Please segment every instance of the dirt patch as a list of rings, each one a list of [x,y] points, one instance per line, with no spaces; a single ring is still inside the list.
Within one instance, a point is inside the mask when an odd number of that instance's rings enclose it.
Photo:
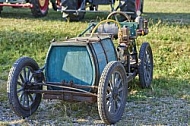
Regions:
[[[96,104],[80,103],[70,103],[62,102],[58,100],[43,100],[38,109],[36,113],[27,119],[23,119],[18,117],[11,111],[7,102],[0,103],[0,124],[9,125],[18,125],[16,126],[25,125],[72,125],[76,126],[81,125],[96,125],[100,126],[105,124],[100,120],[98,113],[97,106]],[[125,111],[122,118],[116,125],[120,126],[123,125],[167,125],[186,126],[190,125],[190,103],[185,100],[181,99],[177,99],[172,97],[167,97],[163,98],[148,98],[144,100],[132,101],[127,102]]]

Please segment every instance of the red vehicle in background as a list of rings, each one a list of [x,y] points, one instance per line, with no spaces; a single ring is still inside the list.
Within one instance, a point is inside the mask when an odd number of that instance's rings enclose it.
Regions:
[[[46,16],[48,12],[49,0],[0,0],[0,15],[2,11],[4,6],[7,6],[15,8],[30,8],[32,13],[34,17],[41,17]]]
[[[119,0],[119,4],[115,9],[114,6],[115,0],[50,0],[51,4],[52,2],[52,7],[55,11],[59,10],[63,12],[63,17],[65,18],[69,18],[72,20],[78,20],[83,19],[87,8],[89,8],[89,11],[98,11],[98,5],[110,5],[112,11],[116,11],[116,10],[120,9],[120,11],[128,12],[132,12],[134,13],[130,14],[132,19],[133,19],[137,16],[136,15],[137,10],[143,11],[143,6],[144,0]],[[4,6],[8,6],[16,8],[30,8],[32,13],[34,17],[42,17],[47,15],[48,14],[49,6],[49,0],[0,0],[0,14]]]

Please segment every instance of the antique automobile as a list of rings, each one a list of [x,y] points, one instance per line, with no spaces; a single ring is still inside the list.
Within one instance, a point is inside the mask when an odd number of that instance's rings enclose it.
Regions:
[[[9,73],[7,85],[7,89],[10,106],[17,115],[24,118],[33,114],[37,109],[40,104],[42,98],[45,99],[58,99],[66,101],[83,102],[88,102],[97,103],[100,118],[107,124],[114,124],[120,120],[125,110],[128,91],[128,83],[138,75],[140,83],[140,87],[146,88],[151,86],[153,75],[153,60],[152,51],[149,42],[143,42],[138,53],[137,51],[136,40],[138,36],[143,36],[148,34],[148,21],[142,18],[139,14],[135,21],[131,21],[128,15],[120,11],[116,11],[109,14],[106,20],[90,23],[86,30],[74,38],[70,38],[62,41],[58,41],[54,40],[52,41],[46,56],[45,65],[40,68],[36,61],[29,57],[22,57],[15,61]],[[117,21],[117,15],[125,16],[126,20],[122,22]],[[114,45],[115,39],[119,42]]]

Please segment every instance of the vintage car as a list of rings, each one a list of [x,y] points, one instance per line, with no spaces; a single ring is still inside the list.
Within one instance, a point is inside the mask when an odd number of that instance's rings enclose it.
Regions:
[[[19,116],[23,118],[31,116],[37,109],[40,104],[42,98],[45,99],[58,99],[73,102],[88,102],[97,103],[99,115],[102,120],[105,124],[115,124],[120,120],[125,110],[127,100],[128,88],[128,83],[133,80],[137,76],[139,76],[140,87],[145,88],[150,87],[153,77],[153,57],[151,47],[148,42],[143,42],[138,50],[136,38],[139,36],[143,36],[148,34],[148,22],[138,15],[135,21],[131,21],[127,15],[123,12],[119,11],[115,11],[108,15],[107,19],[99,22],[94,22],[90,23],[87,29],[76,37],[58,41],[53,39],[46,56],[46,60],[44,66],[40,68],[38,64],[34,59],[25,56],[19,58],[15,62],[10,70],[7,83],[8,100],[13,111]],[[118,14],[124,15],[126,17],[126,21],[120,22],[109,18]],[[118,41],[117,45],[113,45],[116,37]]]

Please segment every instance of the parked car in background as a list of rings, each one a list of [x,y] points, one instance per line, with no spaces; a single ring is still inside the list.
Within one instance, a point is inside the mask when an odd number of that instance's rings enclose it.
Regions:
[[[48,14],[49,6],[49,2],[53,3],[52,4],[52,8],[56,11],[58,10],[63,12],[63,18],[70,18],[70,20],[79,20],[83,19],[86,12],[87,8],[89,8],[89,11],[98,11],[98,6],[101,5],[110,5],[111,7],[111,11],[114,11],[120,9],[120,11],[129,12],[134,12],[130,14],[132,19],[135,19],[137,10],[143,11],[143,6],[144,0],[119,0],[119,5],[115,8],[114,9],[115,0],[49,0],[51,1],[47,0],[0,0],[0,14],[3,9],[4,6],[7,6],[15,8],[30,8],[32,13],[34,17],[42,17],[47,15]]]

